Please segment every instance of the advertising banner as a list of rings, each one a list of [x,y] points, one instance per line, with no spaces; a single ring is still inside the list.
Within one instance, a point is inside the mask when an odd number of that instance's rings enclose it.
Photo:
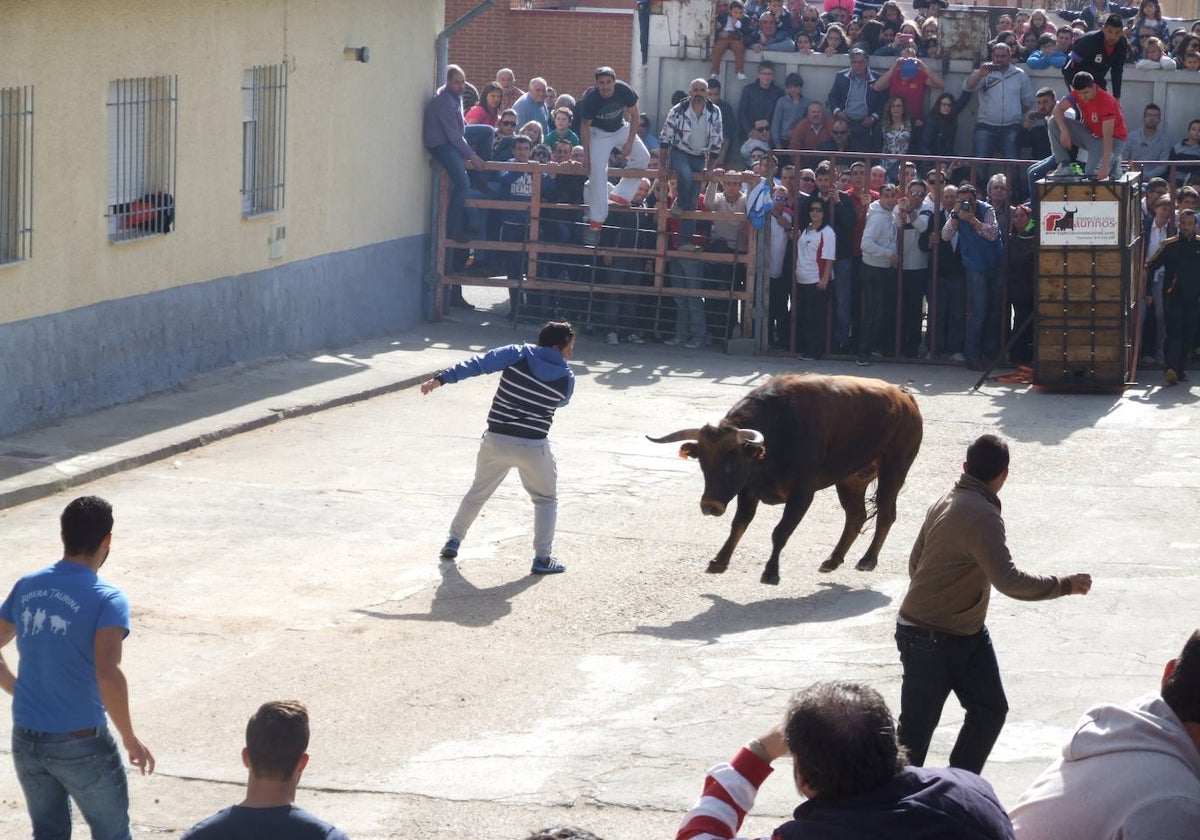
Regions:
[[[1119,246],[1119,204],[1115,201],[1101,201],[1081,202],[1044,200],[1041,204],[1040,234],[1042,246],[1076,245]]]

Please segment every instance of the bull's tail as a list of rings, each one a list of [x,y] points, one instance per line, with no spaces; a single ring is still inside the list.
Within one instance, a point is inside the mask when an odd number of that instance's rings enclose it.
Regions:
[[[877,516],[878,510],[877,500],[878,494],[878,480],[874,484],[874,491],[865,499],[866,514],[866,518],[862,527],[859,533],[861,535],[865,534],[872,520]]]

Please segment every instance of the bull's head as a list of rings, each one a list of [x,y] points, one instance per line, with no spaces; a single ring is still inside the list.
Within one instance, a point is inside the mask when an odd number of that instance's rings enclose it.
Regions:
[[[663,443],[687,441],[679,450],[681,458],[698,458],[705,478],[705,486],[701,501],[702,512],[706,515],[719,516],[723,514],[729,501],[740,492],[745,485],[751,472],[767,455],[763,434],[753,429],[742,429],[723,422],[717,426],[707,425],[701,428],[684,429],[659,438],[648,437],[652,442]]]

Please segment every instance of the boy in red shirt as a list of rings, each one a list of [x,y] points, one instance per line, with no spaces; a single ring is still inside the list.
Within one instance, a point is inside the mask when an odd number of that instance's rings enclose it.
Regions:
[[[1052,153],[1059,167],[1050,177],[1055,178],[1074,177],[1070,171],[1070,148],[1074,146],[1085,148],[1088,153],[1088,175],[1100,179],[1119,177],[1121,169],[1121,154],[1128,135],[1118,100],[1098,87],[1090,73],[1078,72],[1072,80],[1070,92],[1055,105],[1052,116],[1054,123],[1048,132]],[[1078,119],[1068,120],[1065,114],[1068,109],[1074,109]]]

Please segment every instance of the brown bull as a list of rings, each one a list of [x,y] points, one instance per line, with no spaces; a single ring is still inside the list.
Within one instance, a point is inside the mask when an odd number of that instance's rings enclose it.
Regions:
[[[738,502],[728,538],[708,567],[710,573],[724,572],[739,541],[755,515],[759,502],[785,505],[782,517],[772,534],[773,551],[760,579],[763,583],[778,584],[780,552],[807,511],[817,490],[835,485],[846,517],[841,538],[819,570],[827,573],[839,567],[867,520],[866,489],[876,478],[876,524],[872,543],[855,567],[861,571],[873,570],[896,514],[896,500],[918,451],[923,436],[922,416],[910,393],[880,380],[854,377],[789,374],[773,378],[736,403],[719,424],[681,430],[650,441],[661,443],[686,441],[679,455],[699,459],[706,483],[700,505],[704,515],[721,516],[734,496]]]

